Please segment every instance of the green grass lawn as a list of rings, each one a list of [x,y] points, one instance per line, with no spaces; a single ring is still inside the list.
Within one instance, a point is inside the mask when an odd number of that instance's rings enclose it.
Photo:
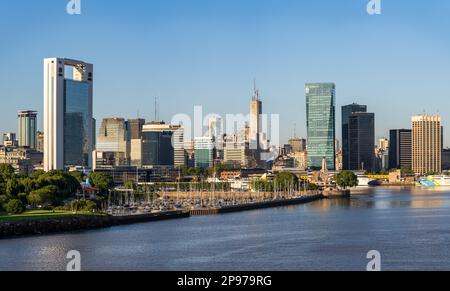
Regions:
[[[72,212],[62,211],[35,210],[30,210],[18,215],[8,215],[4,213],[0,213],[0,223],[3,222],[26,221],[27,220],[42,220],[56,218],[61,217],[65,217],[74,215]],[[78,211],[77,215],[94,215],[93,213],[87,212],[82,212]]]

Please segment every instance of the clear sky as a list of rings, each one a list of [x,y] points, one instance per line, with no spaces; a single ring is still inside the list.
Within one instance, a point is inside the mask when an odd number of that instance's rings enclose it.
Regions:
[[[42,113],[43,100],[42,91],[42,58],[55,56],[79,59],[93,63],[95,72],[94,114],[98,121],[109,116],[135,117],[139,110],[140,116],[150,119],[154,116],[154,96],[159,97],[162,119],[169,120],[176,113],[193,114],[193,105],[203,105],[206,113],[248,113],[254,77],[262,95],[264,113],[280,113],[283,143],[290,136],[296,122],[298,135],[306,136],[304,83],[309,82],[335,82],[337,86],[337,124],[340,128],[340,106],[355,102],[368,105],[369,110],[376,113],[377,137],[387,136],[389,128],[410,127],[411,115],[424,112],[442,114],[446,147],[450,145],[450,0],[419,1],[397,0],[382,0],[382,16],[369,16],[366,12],[367,0],[109,0],[82,0],[82,15],[72,17],[65,12],[67,0],[0,0],[0,96],[2,103],[0,110],[0,131],[17,131],[17,110],[32,109]]]

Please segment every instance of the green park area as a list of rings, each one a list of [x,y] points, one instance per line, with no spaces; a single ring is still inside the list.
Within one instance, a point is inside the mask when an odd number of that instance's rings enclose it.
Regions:
[[[29,210],[31,211],[26,211],[20,214],[12,214],[0,213],[0,223],[4,222],[31,221],[41,220],[56,219],[64,217],[74,216],[95,215],[90,212],[81,211],[75,214],[70,211],[63,211],[41,210]]]

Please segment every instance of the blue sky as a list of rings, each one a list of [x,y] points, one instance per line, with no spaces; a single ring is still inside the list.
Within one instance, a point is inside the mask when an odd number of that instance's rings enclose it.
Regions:
[[[264,112],[281,114],[281,136],[284,142],[290,136],[296,122],[298,135],[306,136],[304,83],[309,82],[335,82],[337,86],[338,128],[340,123],[340,106],[353,102],[369,105],[369,110],[376,113],[377,137],[387,136],[389,128],[410,127],[410,115],[423,112],[434,113],[439,111],[443,119],[446,146],[450,146],[450,12],[450,0],[421,1],[393,0],[382,0],[382,16],[369,16],[366,12],[367,0],[129,0],[82,0],[82,15],[70,16],[65,12],[66,0],[0,0],[0,96],[2,103],[0,114],[0,131],[17,131],[16,111],[23,109],[34,109],[42,113],[42,58],[55,56],[73,58],[94,63],[95,77],[94,115],[98,120],[112,116],[135,117],[139,111],[141,117],[152,119],[154,110],[154,96],[160,99],[161,118],[168,120],[176,113],[193,114],[193,105],[203,105],[205,112],[224,113],[247,113],[255,77],[262,96]]]

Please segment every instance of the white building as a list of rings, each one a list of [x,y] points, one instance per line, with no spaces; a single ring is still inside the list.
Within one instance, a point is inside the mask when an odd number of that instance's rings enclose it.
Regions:
[[[44,60],[44,114],[43,118],[44,122],[44,170],[63,169],[70,166],[79,166],[92,168],[92,155],[94,147],[95,132],[93,116],[93,65],[81,61],[59,58],[49,58]],[[72,77],[66,75],[66,68],[73,69]]]

